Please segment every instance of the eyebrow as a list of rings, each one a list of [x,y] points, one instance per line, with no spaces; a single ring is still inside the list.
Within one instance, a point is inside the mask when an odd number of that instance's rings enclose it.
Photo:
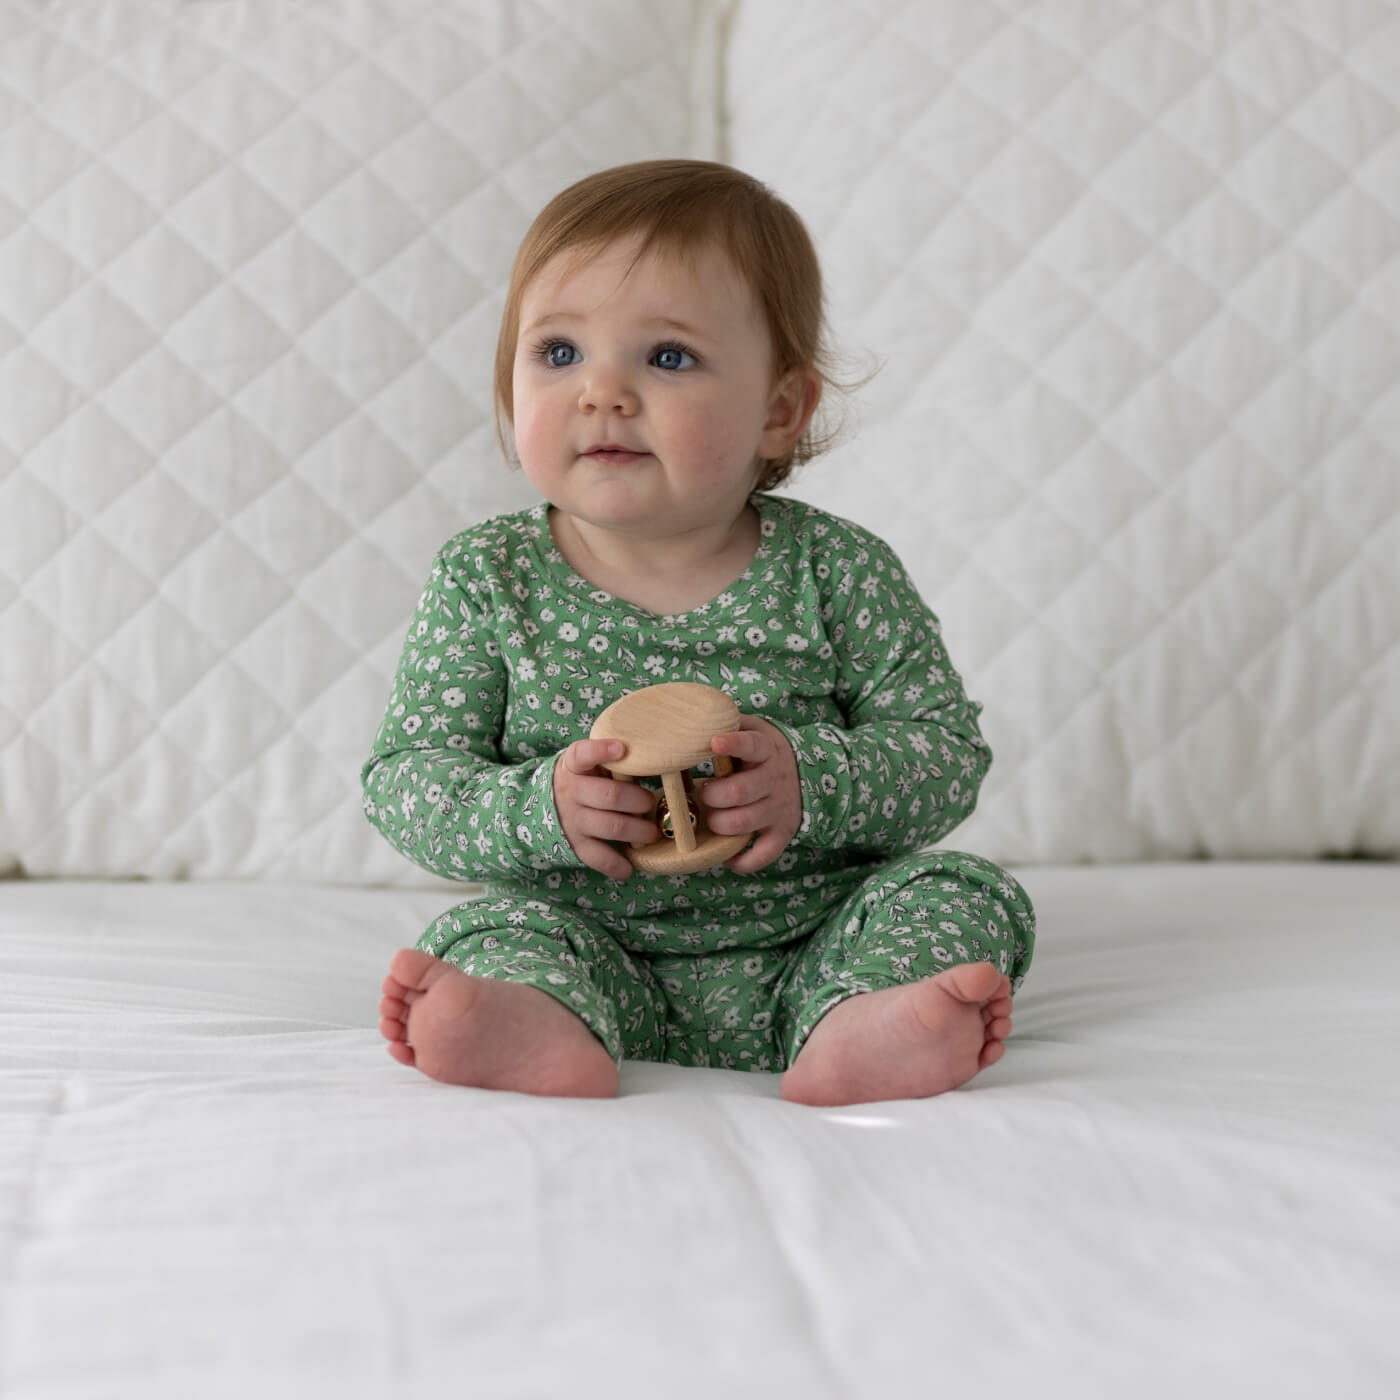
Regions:
[[[708,338],[705,331],[687,322],[669,317],[657,316],[644,319],[645,326],[661,329],[668,329],[692,338],[703,339]],[[587,319],[582,315],[566,312],[551,312],[538,317],[522,328],[522,333],[529,333],[540,327],[557,322],[577,322]]]

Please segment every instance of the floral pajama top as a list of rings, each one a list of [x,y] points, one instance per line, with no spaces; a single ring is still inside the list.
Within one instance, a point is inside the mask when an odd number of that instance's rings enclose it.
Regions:
[[[756,493],[760,546],[745,573],[709,602],[682,614],[658,616],[600,590],[574,572],[554,545],[545,503],[462,530],[438,552],[416,609],[384,719],[363,772],[366,816],[396,848],[427,870],[455,879],[484,881],[488,895],[527,895],[598,918],[637,951],[706,953],[736,947],[776,947],[810,935],[880,865],[940,839],[971,812],[991,756],[960,678],[943,649],[939,625],[887,544],[851,522],[789,498]],[[725,690],[741,710],[765,717],[786,734],[797,757],[803,807],[802,825],[781,858],[757,874],[738,875],[723,867],[685,877],[638,876],[616,883],[582,865],[564,837],[551,794],[554,763],[565,746],[586,736],[601,709],[627,692],[663,681],[697,681]]]

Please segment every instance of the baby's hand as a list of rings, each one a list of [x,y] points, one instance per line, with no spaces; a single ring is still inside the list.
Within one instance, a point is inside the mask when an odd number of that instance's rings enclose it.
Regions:
[[[712,752],[740,760],[744,768],[726,777],[711,779],[699,788],[708,813],[707,824],[715,834],[736,834],[748,831],[759,832],[758,839],[726,864],[738,874],[754,873],[776,860],[796,833],[802,820],[802,802],[796,759],[788,740],[778,728],[760,717],[743,714],[738,731],[716,736],[711,742]]]
[[[648,843],[660,838],[657,824],[644,818],[654,806],[654,796],[640,785],[614,778],[601,764],[623,758],[627,747],[619,740],[590,740],[577,741],[562,752],[555,766],[553,780],[554,800],[567,841],[584,864],[615,880],[627,880],[633,872],[632,864],[610,842]]]

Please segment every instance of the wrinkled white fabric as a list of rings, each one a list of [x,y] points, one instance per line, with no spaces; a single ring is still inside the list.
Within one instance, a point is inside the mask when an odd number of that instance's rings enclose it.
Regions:
[[[1019,871],[1038,905],[1041,937],[1005,1058],[966,1088],[935,1100],[817,1111],[781,1103],[772,1076],[627,1064],[618,1102],[568,1102],[443,1087],[393,1063],[374,1029],[377,988],[390,952],[413,938],[441,903],[439,894],[231,885],[0,884],[0,1397],[17,1400],[97,1396],[424,1397],[439,1387],[486,1397],[906,1397],[1033,1390],[1038,1397],[1226,1395],[1390,1397],[1400,1358],[1393,1318],[1400,1281],[1400,1003],[1400,870],[1393,866],[1198,865]]]

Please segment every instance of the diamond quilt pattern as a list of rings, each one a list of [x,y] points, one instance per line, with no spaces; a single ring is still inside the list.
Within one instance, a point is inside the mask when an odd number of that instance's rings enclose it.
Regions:
[[[839,345],[880,370],[858,394],[847,441],[797,478],[795,490],[888,536],[940,612],[998,757],[980,810],[955,839],[1004,862],[1400,851],[1400,6],[1390,0],[1173,5],[865,0],[549,0],[507,5],[490,0],[101,0],[0,3],[0,867],[38,874],[418,881],[360,819],[357,776],[428,559],[458,524],[527,502],[529,488],[500,463],[490,420],[490,366],[503,284],[517,239],[540,202],[587,169],[658,154],[725,155],[771,182],[807,216],[823,248]]]
[[[357,780],[427,563],[454,523],[526,503],[528,489],[501,464],[491,422],[490,371],[503,286],[519,235],[545,198],[592,168],[660,155],[714,155],[717,12],[702,4],[614,0],[424,0],[29,3],[0,4],[0,868],[41,875],[231,876],[366,881],[406,879],[405,868],[361,820]]]
[[[979,810],[954,840],[1011,862],[1400,851],[1400,7],[1388,0],[1193,5],[926,0],[757,0],[740,5],[729,37],[726,100],[732,160],[777,186],[809,220],[823,251],[838,342],[858,375],[876,365],[844,444],[796,482],[797,493],[882,531],[905,557],[938,611],[998,758]]]

